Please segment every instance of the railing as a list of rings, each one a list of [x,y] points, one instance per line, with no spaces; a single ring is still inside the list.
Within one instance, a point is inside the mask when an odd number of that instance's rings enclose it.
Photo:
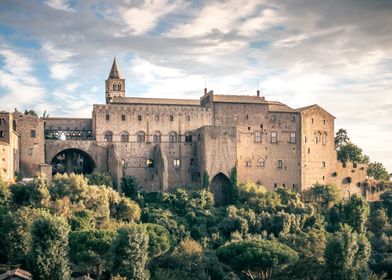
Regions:
[[[68,140],[85,141],[89,141],[94,140],[94,138],[91,130],[53,130],[45,129],[45,139],[48,140]]]

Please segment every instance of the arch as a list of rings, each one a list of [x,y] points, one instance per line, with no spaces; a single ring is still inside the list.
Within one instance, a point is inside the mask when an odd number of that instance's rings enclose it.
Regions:
[[[153,134],[153,142],[156,143],[160,143],[161,141],[161,135],[162,135],[160,131],[155,131]]]
[[[142,143],[145,142],[145,133],[142,131],[138,131],[136,135],[137,137],[137,141],[138,143]]]
[[[185,134],[185,142],[190,143],[193,141],[193,136],[191,132],[187,131]]]
[[[66,173],[71,174],[69,173],[84,174],[91,174],[95,168],[96,165],[92,157],[86,152],[82,150],[74,148],[70,148],[61,151],[56,154],[51,161],[52,169],[52,174],[61,173]]]
[[[129,142],[129,133],[126,131],[122,131],[120,134],[120,138],[121,142]]]
[[[171,131],[169,134],[169,142],[173,143],[176,142],[177,142],[177,133],[175,131]]]
[[[111,131],[108,131],[104,132],[104,141],[107,142],[112,142],[113,140],[113,133]]]
[[[216,174],[211,181],[210,188],[214,195],[214,198],[216,205],[227,205],[229,202],[230,191],[231,187],[231,183],[229,179],[226,175],[221,172],[217,174]]]
[[[121,84],[118,84],[118,91],[121,91]]]
[[[261,158],[260,157],[257,161],[257,167],[265,167],[265,160]]]

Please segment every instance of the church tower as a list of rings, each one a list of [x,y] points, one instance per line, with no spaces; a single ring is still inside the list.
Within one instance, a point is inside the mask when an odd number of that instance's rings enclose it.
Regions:
[[[116,60],[115,57],[108,78],[105,82],[105,91],[106,103],[110,103],[110,100],[114,97],[125,97],[125,79],[122,79],[122,78],[117,66]]]

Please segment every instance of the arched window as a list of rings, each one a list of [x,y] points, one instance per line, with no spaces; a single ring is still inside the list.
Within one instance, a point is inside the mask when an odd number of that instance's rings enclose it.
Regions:
[[[177,133],[173,131],[171,133],[170,131],[169,138],[169,142],[173,143],[176,142],[177,142]]]
[[[143,131],[139,131],[137,134],[137,142],[141,143],[145,142],[145,133]]]
[[[107,142],[112,142],[113,140],[113,133],[110,131],[106,131],[104,134],[104,141]]]
[[[247,158],[249,159],[245,159],[245,167],[251,167],[251,159]]]
[[[191,120],[190,116],[187,116],[186,118],[188,122]]]
[[[129,142],[129,133],[125,131],[121,133],[121,142]]]
[[[159,121],[160,118],[159,115],[155,115],[155,121]]]
[[[161,133],[158,131],[157,131],[153,133],[153,142],[156,143],[160,143],[161,141]]]
[[[113,84],[113,90],[116,91],[117,91],[117,84]]]
[[[257,167],[265,167],[265,160],[263,159],[258,159],[257,162]]]
[[[185,142],[190,143],[192,142],[192,134],[190,132],[186,132],[185,135]]]
[[[327,134],[325,131],[322,136],[322,145],[326,145],[327,139]]]
[[[172,115],[170,115],[169,119],[170,117],[170,121],[174,121],[174,116]]]
[[[121,84],[118,84],[118,91],[121,91]]]

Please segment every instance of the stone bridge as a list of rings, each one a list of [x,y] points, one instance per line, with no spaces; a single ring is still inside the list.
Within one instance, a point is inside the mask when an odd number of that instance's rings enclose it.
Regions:
[[[94,141],[90,141],[86,140],[82,141],[78,140],[45,140],[45,162],[50,165],[52,161],[56,155],[63,151],[71,149],[76,150],[82,151],[89,155],[94,162],[94,166],[100,171],[108,171],[108,148],[104,145],[99,145]]]

